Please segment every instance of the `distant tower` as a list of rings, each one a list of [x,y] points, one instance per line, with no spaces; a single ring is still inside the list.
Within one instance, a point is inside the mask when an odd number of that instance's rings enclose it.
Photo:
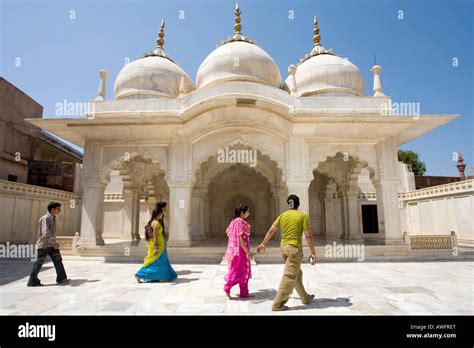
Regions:
[[[461,180],[466,180],[466,177],[464,172],[465,170],[466,164],[465,164],[461,153],[458,153],[457,161],[456,166],[459,172],[460,181]]]

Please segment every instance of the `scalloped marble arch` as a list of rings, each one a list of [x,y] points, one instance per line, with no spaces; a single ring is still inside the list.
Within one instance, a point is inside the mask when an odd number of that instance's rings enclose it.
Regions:
[[[330,152],[334,154],[327,154],[324,160],[321,159],[313,162],[314,163],[310,165],[314,167],[313,171],[317,169],[320,163],[331,159],[335,157],[339,154],[343,155],[343,157],[346,152],[348,156],[353,158],[355,162],[359,162],[361,166],[360,169],[364,168],[368,170],[370,180],[374,181],[378,181],[377,173],[372,164],[368,160],[364,159],[360,159],[359,155],[350,151],[348,151],[342,148],[338,148],[334,151]]]
[[[195,183],[197,179],[197,172],[202,168],[202,164],[209,161],[213,157],[217,157],[217,151],[226,147],[232,147],[236,146],[249,147],[252,149],[254,149],[270,162],[273,163],[278,172],[279,179],[283,182],[287,181],[284,174],[285,170],[279,162],[276,155],[276,152],[268,148],[264,150],[264,147],[269,146],[266,144],[262,145],[252,141],[246,140],[241,137],[237,137],[237,139],[229,140],[223,143],[216,143],[207,150],[201,155],[197,158],[193,156],[192,170],[193,174],[193,183]],[[208,133],[206,137],[207,137],[214,133]],[[195,154],[195,149],[193,145],[193,154]]]
[[[133,161],[137,158],[140,157],[144,159],[146,163],[151,164],[156,166],[157,170],[153,175],[163,175],[166,179],[166,169],[162,167],[162,161],[155,159],[150,155],[144,151],[135,150],[130,153],[125,153],[119,157],[111,160],[110,162],[102,164],[101,177],[101,182],[108,183],[110,180],[110,174],[114,171],[118,170],[121,176],[124,183],[124,190],[126,187],[126,185],[130,185],[130,180],[126,179],[130,174],[124,163],[128,161]]]
[[[373,167],[369,165],[369,161],[364,159],[360,159],[360,156],[354,153],[340,149],[339,149],[332,153],[335,155],[327,155],[325,160],[321,160],[317,161],[317,166],[312,171],[314,181],[314,173],[318,172],[324,175],[328,176],[329,179],[334,180],[325,173],[319,172],[319,164],[329,160],[333,159],[339,155],[343,156],[346,154],[355,161],[354,167],[348,172],[347,177],[348,187],[350,190],[354,190],[356,186],[359,175],[363,168],[367,170],[369,174],[369,178],[372,183],[378,181],[378,177],[376,175],[376,171]],[[338,188],[339,188],[339,183],[335,182]]]
[[[272,194],[276,195],[274,181],[275,178],[272,178],[260,168],[258,166],[254,168],[249,167],[245,165],[240,165],[240,167],[254,175],[261,178],[267,182],[271,190]],[[239,165],[240,164],[227,164],[229,165],[221,166],[220,169],[217,168],[211,172],[202,183],[203,187],[208,189],[211,186],[214,179],[224,174],[228,171],[234,166]]]

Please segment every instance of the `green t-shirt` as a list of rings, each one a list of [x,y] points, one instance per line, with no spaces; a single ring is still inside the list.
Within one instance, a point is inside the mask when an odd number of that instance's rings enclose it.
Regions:
[[[304,230],[310,229],[310,225],[309,216],[304,212],[298,210],[294,210],[290,209],[283,213],[278,216],[273,225],[277,227],[281,227],[282,233],[281,245],[285,245],[289,244],[293,245],[297,247],[302,247],[302,236]]]

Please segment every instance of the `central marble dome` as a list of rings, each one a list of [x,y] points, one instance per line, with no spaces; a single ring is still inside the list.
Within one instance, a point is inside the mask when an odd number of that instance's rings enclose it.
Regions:
[[[251,39],[241,34],[240,16],[241,12],[237,4],[235,11],[235,34],[224,41],[212,52],[207,56],[198,69],[196,79],[196,87],[198,88],[217,84],[221,82],[230,81],[246,81],[265,84],[278,88],[281,86],[281,76],[277,65],[273,59],[262,49],[255,44]]]

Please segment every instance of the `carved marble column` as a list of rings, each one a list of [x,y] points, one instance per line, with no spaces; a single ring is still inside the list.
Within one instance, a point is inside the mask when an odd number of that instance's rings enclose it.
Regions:
[[[209,224],[210,224],[209,203],[209,195],[207,190],[202,190],[201,203],[201,235],[202,235],[204,239],[208,239],[210,236]]]
[[[340,231],[340,235],[338,236],[342,239],[344,239],[348,238],[349,230],[349,219],[348,206],[348,202],[347,191],[343,189],[339,192],[340,197],[341,219],[342,231]]]
[[[123,193],[124,201],[124,210],[122,232],[122,240],[139,240],[140,238],[139,232],[140,202],[140,196],[138,190],[132,190]]]
[[[81,231],[79,243],[79,247],[90,246],[105,245],[104,241],[102,237],[103,229],[103,210],[104,194],[106,185],[101,183],[86,183],[82,185],[83,189],[82,210],[81,219]]]
[[[397,149],[397,144],[392,136],[378,143],[375,148],[377,157],[378,173],[378,178],[374,181],[377,197],[377,209],[379,224],[379,231],[384,237],[386,244],[403,244],[402,234],[400,227],[400,214],[398,206],[398,192],[399,180]]]
[[[402,236],[400,230],[400,215],[398,205],[398,182],[379,182],[375,182],[375,186],[377,198],[377,208],[379,228],[379,232],[384,236],[385,244],[402,244],[403,242]]]
[[[347,217],[348,221],[346,235],[346,239],[356,240],[362,242],[362,233],[360,229],[360,220],[361,218],[359,214],[358,197],[357,199],[359,189],[357,182],[358,174],[352,176],[354,177],[348,181],[347,188],[346,202],[347,206],[347,211],[348,215]]]
[[[141,238],[139,233],[140,205],[140,194],[139,190],[134,190],[132,194],[132,216],[131,227],[132,239],[135,240],[140,240]]]
[[[360,219],[358,201],[357,197],[357,193],[353,192],[348,192],[347,196],[348,214],[348,239],[357,240],[362,241],[362,235],[360,229]]]
[[[97,246],[105,244],[102,236],[103,230],[103,217],[104,195],[106,184],[101,177],[101,161],[102,147],[98,144],[88,139],[85,144],[84,151],[82,185],[83,196],[82,197],[81,228],[80,239],[78,243],[79,247]]]
[[[334,200],[333,195],[335,191],[336,184],[332,182],[329,182],[326,188],[325,194],[326,193],[324,201],[325,211],[325,235],[326,239],[336,239],[336,231],[334,221]]]
[[[123,192],[124,204],[123,206],[124,208],[123,214],[122,233],[121,239],[124,240],[132,240],[132,230],[133,208],[133,194],[130,192]]]

